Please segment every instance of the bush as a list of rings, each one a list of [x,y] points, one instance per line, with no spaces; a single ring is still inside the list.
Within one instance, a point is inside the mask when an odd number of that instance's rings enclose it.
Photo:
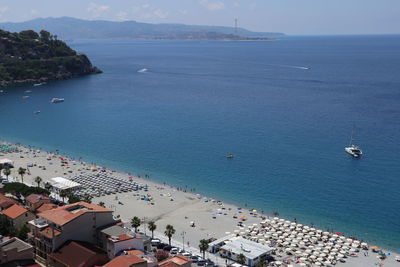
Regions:
[[[14,182],[15,183],[11,183],[4,185],[3,190],[5,192],[10,193],[14,195],[18,195],[19,194],[25,197],[30,195],[31,194],[39,194],[50,195],[50,193],[47,189],[35,187],[30,187],[22,183]]]

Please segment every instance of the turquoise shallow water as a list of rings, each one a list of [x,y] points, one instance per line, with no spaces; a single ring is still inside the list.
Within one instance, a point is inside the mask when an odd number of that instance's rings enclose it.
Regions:
[[[274,42],[140,41],[75,41],[70,44],[79,51],[86,53],[104,74],[51,83],[40,87],[25,86],[6,89],[6,93],[0,95],[0,138],[33,145],[50,150],[59,149],[66,154],[136,174],[149,174],[155,180],[181,186],[195,187],[198,192],[241,205],[245,205],[269,212],[277,210],[283,217],[353,235],[396,250],[400,249],[399,139],[400,135],[400,36],[337,36],[333,37],[293,37]],[[353,122],[356,126],[356,142],[363,147],[365,155],[358,161],[345,155],[344,147],[348,145]],[[57,105],[48,103],[52,97],[63,97],[67,102]],[[28,88],[34,90],[29,99],[20,98]],[[225,158],[226,153],[232,153],[236,156],[232,161]],[[33,115],[34,110],[42,110],[41,115]],[[147,72],[137,72],[145,67]]]

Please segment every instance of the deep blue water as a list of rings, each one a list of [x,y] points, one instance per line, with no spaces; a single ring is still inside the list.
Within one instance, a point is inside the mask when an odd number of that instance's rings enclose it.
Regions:
[[[374,243],[394,249],[400,249],[400,152],[400,36],[337,36],[333,37],[294,37],[272,42],[162,41],[76,41],[71,43],[74,49],[87,54],[105,73],[65,81],[53,82],[41,87],[26,86],[7,89],[7,93],[0,95],[0,137],[11,141],[34,145],[49,150],[60,149],[63,153],[136,174],[150,174],[152,179],[188,188],[195,187],[198,192],[237,204],[260,209],[269,212],[277,210],[283,217],[345,233],[358,236]],[[363,159],[353,160],[343,150],[348,144],[354,123],[356,141],[364,150]],[[67,102],[60,104],[49,104],[52,97],[63,97]],[[28,88],[34,90],[29,99],[20,98]],[[225,158],[226,153],[232,153],[236,156],[232,161]],[[148,73],[137,73],[141,68],[148,68]],[[41,115],[33,115],[34,110],[42,110]]]

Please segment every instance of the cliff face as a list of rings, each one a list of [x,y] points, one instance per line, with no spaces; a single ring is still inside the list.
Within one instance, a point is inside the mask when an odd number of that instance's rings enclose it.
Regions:
[[[39,34],[31,30],[14,33],[0,30],[0,86],[10,85],[15,83],[34,82],[42,82],[52,80],[57,80],[66,79],[82,75],[101,73],[99,69],[93,66],[87,56],[82,54],[78,54],[55,36],[46,31],[42,30]]]

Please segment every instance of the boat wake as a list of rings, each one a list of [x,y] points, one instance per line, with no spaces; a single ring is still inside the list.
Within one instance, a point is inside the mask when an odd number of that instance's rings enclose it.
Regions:
[[[148,71],[148,69],[146,68],[144,68],[137,71],[139,73],[147,73]]]
[[[290,68],[305,70],[308,70],[312,68],[310,67],[302,66],[286,65],[277,65],[275,66]]]

